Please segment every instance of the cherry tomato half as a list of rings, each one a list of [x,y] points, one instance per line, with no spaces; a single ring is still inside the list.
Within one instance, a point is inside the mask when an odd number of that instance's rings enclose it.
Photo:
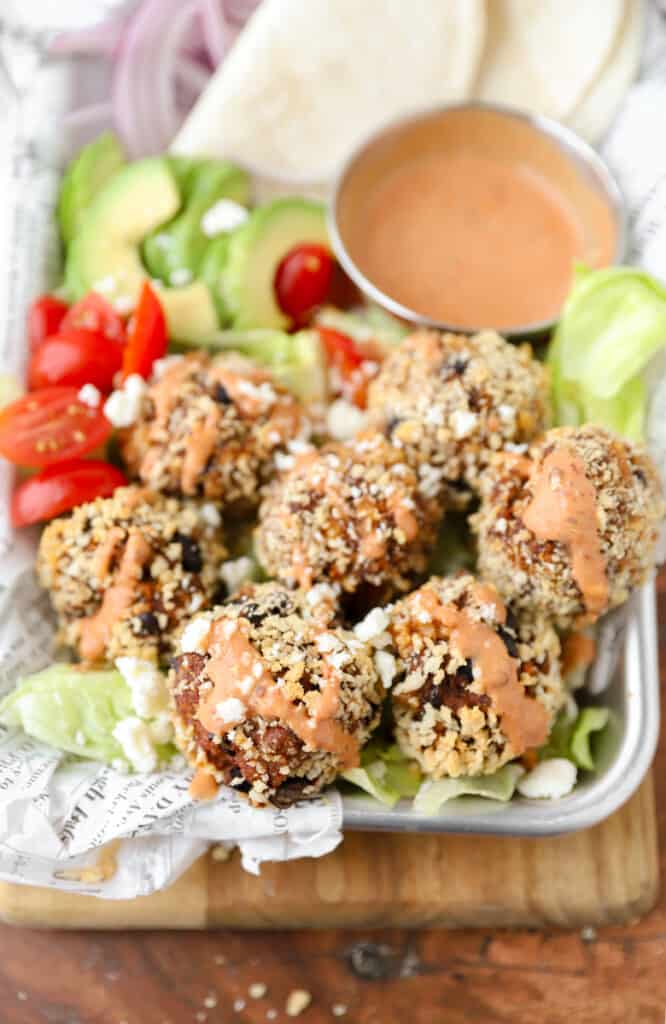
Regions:
[[[73,329],[77,330],[82,329],[94,332],[120,344],[124,344],[126,335],[124,321],[111,304],[99,294],[92,291],[70,308],[61,325],[61,331],[66,332]]]
[[[76,506],[99,497],[109,497],[117,487],[123,486],[128,482],[121,471],[107,462],[95,460],[74,459],[66,462],[61,462],[44,469],[38,474],[20,484],[14,492],[11,503],[11,519],[14,526],[18,527],[54,518]]]
[[[58,385],[80,387],[87,383],[92,384],[105,394],[113,389],[113,377],[122,365],[122,350],[120,346],[103,335],[82,329],[64,330],[46,339],[33,354],[28,369],[28,384],[30,391]]]
[[[278,305],[283,312],[298,322],[303,320],[309,313],[324,302],[328,293],[333,274],[334,261],[330,251],[324,246],[317,244],[301,244],[290,250],[282,260],[277,269],[274,281],[274,286]]]
[[[166,322],[162,307],[154,291],[146,281],[143,286],[135,313],[130,322],[126,344],[123,355],[122,370],[122,380],[133,374],[137,374],[147,379],[151,374],[153,363],[165,355],[168,345]]]
[[[101,407],[91,407],[78,399],[78,389],[74,387],[49,387],[21,398],[0,410],[0,454],[14,464],[29,467],[44,467],[86,454],[107,440],[111,432],[111,424],[106,418]]]
[[[318,325],[317,330],[325,350],[328,365],[336,369],[340,377],[344,397],[363,410],[367,403],[367,388],[370,375],[366,372],[374,361],[369,359],[353,338],[333,329]]]
[[[49,336],[57,332],[68,310],[67,304],[52,295],[44,294],[35,299],[29,307],[27,317],[27,331],[30,351],[34,352],[41,343]]]

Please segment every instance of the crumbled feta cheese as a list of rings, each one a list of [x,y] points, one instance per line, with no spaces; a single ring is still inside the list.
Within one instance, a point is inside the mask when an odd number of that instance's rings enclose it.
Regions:
[[[200,222],[201,231],[208,237],[214,237],[222,232],[231,231],[240,226],[248,217],[248,210],[240,204],[230,199],[220,199],[206,210]]]
[[[381,637],[385,632],[390,624],[390,620],[384,609],[377,607],[369,612],[363,620],[354,627],[354,632],[358,639],[364,642],[373,642],[377,637]]]
[[[188,623],[183,631],[181,638],[180,645],[182,653],[204,653],[203,643],[210,631],[210,620],[206,617],[200,616]]]
[[[214,504],[208,502],[201,505],[199,510],[200,516],[203,522],[208,525],[215,528],[220,527],[222,523],[222,519],[219,510]]]
[[[143,397],[146,391],[146,382],[138,374],[132,374],[127,379],[121,389],[113,391],[104,404],[104,413],[114,427],[119,428],[127,427],[134,423],[139,416]]]
[[[332,652],[338,645],[336,638],[331,633],[323,633],[318,636],[316,642],[318,650],[322,653]]]
[[[177,268],[170,272],[169,277],[169,284],[173,287],[180,287],[189,284],[193,278],[192,272],[187,268]]]
[[[172,741],[174,732],[172,721],[168,712],[165,712],[156,716],[153,720],[148,723],[151,737],[155,744],[166,744]]]
[[[576,782],[577,772],[576,766],[566,758],[550,758],[541,762],[518,782],[517,787],[519,794],[529,798],[554,799],[560,798],[571,792]]]
[[[281,472],[287,471],[294,467],[295,458],[291,455],[287,455],[279,451],[274,454],[274,462],[277,469]]]
[[[315,451],[315,446],[301,438],[294,438],[287,443],[287,448],[290,454],[297,455],[308,453]]]
[[[125,295],[118,295],[113,298],[113,306],[120,315],[127,316],[135,307],[135,301],[131,296]]]
[[[504,445],[504,451],[511,453],[518,454],[522,455],[527,453],[528,449],[528,445],[526,443],[518,444],[510,442],[506,442]]]
[[[508,524],[506,519],[503,517],[499,517],[495,524],[495,528],[497,532],[503,534],[506,532]]]
[[[168,692],[165,679],[162,674],[152,662],[129,656],[116,658],[115,665],[130,689],[134,708],[138,716],[142,718],[150,718],[167,710],[168,706]]]
[[[470,435],[477,425],[478,417],[476,413],[465,410],[455,410],[450,417],[450,424],[456,439],[462,439]]]
[[[426,463],[420,465],[419,470],[419,492],[428,498],[437,496],[441,490],[443,477],[443,470]],[[396,471],[398,467],[394,467],[394,472]]]
[[[439,426],[444,425],[444,413],[442,407],[437,405],[431,405],[425,413],[424,421],[430,425]]]
[[[252,578],[255,566],[253,559],[247,556],[242,556],[237,559],[224,562],[220,567],[219,574],[226,586],[229,594],[232,594],[240,588],[244,583]]]
[[[328,433],[336,440],[343,441],[350,440],[367,425],[368,417],[366,413],[342,398],[338,398],[328,407],[326,424]]]
[[[340,590],[339,584],[320,583],[311,587],[306,596],[305,600],[308,605],[313,608],[320,604],[332,603],[336,603]]]
[[[131,766],[138,772],[151,772],[157,770],[158,760],[157,752],[154,746],[149,725],[137,717],[128,717],[118,722],[113,731],[113,735],[120,745]]]
[[[87,383],[81,387],[78,393],[78,397],[81,402],[92,408],[96,408],[99,406],[101,399],[101,393],[92,383]]]
[[[395,657],[388,652],[380,650],[374,654],[374,663],[383,685],[386,690],[391,688],[397,669]]]
[[[216,704],[215,709],[215,714],[217,719],[226,724],[236,724],[244,720],[246,713],[246,706],[237,698],[232,697]]]
[[[190,599],[188,606],[188,612],[192,614],[196,612],[201,608],[204,603],[204,596],[200,593],[194,593]]]
[[[160,379],[169,368],[171,366],[183,360],[183,356],[180,354],[172,354],[174,355],[169,355],[155,361],[152,366],[152,375],[151,379],[156,381]]]
[[[500,404],[497,410],[501,419],[506,422],[510,422],[516,418],[516,410],[514,407],[507,404]]]
[[[351,659],[351,655],[349,651],[344,648],[342,648],[333,652],[328,659],[329,663],[336,669],[340,669],[350,663]]]

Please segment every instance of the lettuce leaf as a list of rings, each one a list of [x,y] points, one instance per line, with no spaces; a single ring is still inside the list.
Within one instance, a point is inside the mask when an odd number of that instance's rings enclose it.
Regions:
[[[582,710],[575,723],[571,734],[570,745],[571,758],[578,767],[591,771],[595,770],[596,765],[591,746],[591,739],[593,734],[602,732],[607,726],[609,719],[609,709],[601,707],[590,707]]]
[[[305,330],[291,334],[270,328],[256,328],[244,330],[229,330],[219,331],[191,343],[180,342],[179,347],[205,348],[212,352],[239,352],[270,370],[277,381],[304,401],[325,401],[327,394],[327,369],[320,341],[315,331]]]
[[[566,706],[559,714],[552,728],[547,744],[539,750],[539,760],[562,757],[572,761],[577,767],[594,772],[596,765],[591,744],[593,734],[600,733],[606,728],[610,717],[609,709],[602,707],[588,707],[572,715]]]
[[[362,752],[360,766],[343,773],[342,778],[347,782],[361,789],[383,804],[394,806],[402,797],[414,797],[421,784],[422,777],[417,764],[404,756],[396,744],[385,744],[380,741],[372,741]]]
[[[167,737],[171,731],[166,714],[151,718],[143,718],[138,700],[119,670],[111,669],[89,670],[77,665],[58,663],[21,680],[16,689],[0,702],[0,724],[21,729],[37,740],[79,757],[109,763],[122,762],[126,768],[135,767],[146,770],[133,762],[129,752],[114,734],[120,723],[139,723],[147,747],[154,752],[154,767],[169,760],[176,752]]]
[[[504,766],[492,775],[473,777],[447,778],[438,781],[430,780],[423,782],[414,801],[414,808],[417,812],[429,816],[437,814],[444,803],[461,796],[477,796],[504,802],[508,802],[513,797],[518,779],[525,773],[521,765],[511,763]]]
[[[549,350],[548,361],[551,369],[552,391],[556,420],[560,424],[599,423],[630,439],[639,440],[643,437],[647,400],[643,371],[654,354],[666,345],[666,289],[652,276],[636,268],[614,267],[594,271],[579,266],[573,288],[568,298]]]
[[[75,665],[55,664],[44,670],[24,678],[13,691],[0,703],[0,722],[6,726],[22,727],[26,733],[43,742],[81,757],[107,762],[123,758],[123,750],[113,735],[113,730],[120,720],[135,715],[131,693],[120,672],[111,669],[95,671],[85,670]]]

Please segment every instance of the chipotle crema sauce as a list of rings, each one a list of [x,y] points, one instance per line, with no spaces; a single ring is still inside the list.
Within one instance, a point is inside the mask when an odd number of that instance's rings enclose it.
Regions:
[[[444,112],[401,129],[370,146],[349,173],[341,208],[341,235],[356,266],[375,287],[407,309],[438,323],[469,330],[482,328],[517,329],[555,319],[570,289],[576,260],[596,268],[613,262],[618,238],[617,220],[606,200],[555,142],[522,119],[495,111],[469,108]]]

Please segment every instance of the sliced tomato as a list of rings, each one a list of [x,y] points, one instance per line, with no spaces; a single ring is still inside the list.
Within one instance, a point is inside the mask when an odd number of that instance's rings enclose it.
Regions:
[[[11,518],[14,526],[18,527],[51,519],[83,503],[91,501],[98,497],[109,497],[117,487],[124,486],[127,482],[123,472],[105,461],[75,459],[53,465],[20,484],[14,492],[11,503]]]
[[[277,302],[283,312],[298,322],[302,322],[315,308],[324,302],[328,294],[333,275],[334,261],[330,251],[324,246],[317,244],[301,244],[289,251],[280,263],[275,274],[274,285]]]
[[[105,394],[112,390],[114,375],[120,370],[122,362],[122,349],[117,343],[98,333],[82,329],[64,330],[46,339],[33,354],[28,369],[28,385],[31,391],[57,385],[80,387],[87,383],[92,384]]]
[[[68,305],[54,296],[47,294],[40,296],[32,302],[28,310],[27,319],[27,331],[30,351],[33,352],[46,338],[59,330],[62,322],[68,311]]]
[[[107,440],[111,432],[111,425],[105,416],[101,407],[91,407],[78,399],[78,389],[74,387],[49,387],[21,398],[0,410],[0,454],[14,464],[27,467],[44,467],[86,454]]]
[[[137,374],[146,379],[150,376],[154,362],[166,354],[168,343],[166,320],[160,303],[150,284],[146,282],[143,286],[134,316],[130,322],[126,344],[123,355],[122,370],[122,380],[133,374]]]
[[[111,304],[99,294],[92,291],[70,308],[61,325],[61,330],[65,331],[82,329],[94,332],[110,340],[123,345],[126,337],[126,331],[124,321]]]

